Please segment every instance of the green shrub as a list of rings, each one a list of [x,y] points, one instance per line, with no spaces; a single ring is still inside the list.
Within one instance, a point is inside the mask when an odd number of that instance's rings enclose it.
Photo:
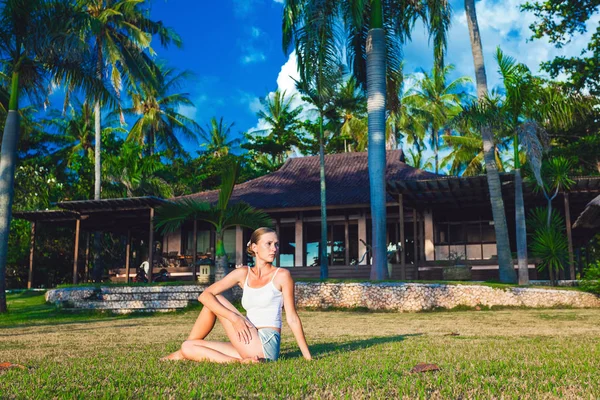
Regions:
[[[581,286],[584,290],[600,295],[600,261],[596,261],[596,264],[590,264],[584,271],[584,276],[581,283]]]

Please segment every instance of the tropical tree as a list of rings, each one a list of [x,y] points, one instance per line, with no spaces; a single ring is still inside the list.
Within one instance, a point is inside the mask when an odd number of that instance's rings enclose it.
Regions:
[[[277,90],[273,95],[261,100],[262,108],[257,114],[258,118],[262,120],[267,127],[264,129],[244,134],[247,142],[240,147],[259,153],[263,153],[271,157],[270,162],[276,166],[283,164],[285,158],[292,150],[293,146],[299,146],[299,132],[301,128],[301,121],[299,117],[303,110],[302,106],[296,108],[292,105],[296,95],[286,96],[286,92]]]
[[[147,148],[148,154],[152,155],[159,149],[168,149],[176,154],[184,154],[185,152],[178,136],[188,139],[197,140],[196,134],[200,128],[197,122],[178,112],[181,106],[194,106],[187,93],[176,93],[191,75],[189,71],[178,72],[174,69],[159,64],[157,72],[159,76],[158,83],[154,85],[147,82],[141,82],[138,87],[130,91],[132,106],[123,110],[124,114],[137,118],[130,130],[127,139]]]
[[[336,29],[341,20],[347,28],[348,58],[353,72],[361,86],[367,89],[369,136],[369,167],[371,210],[373,225],[373,266],[371,272],[371,279],[384,279],[387,273],[385,178],[386,155],[385,151],[386,111],[394,111],[398,105],[398,94],[393,89],[399,86],[393,83],[399,78],[400,64],[400,44],[410,38],[410,31],[414,23],[419,17],[426,20],[425,10],[426,6],[421,2],[409,0],[347,0],[342,2],[333,0],[286,0],[284,8],[283,23],[283,39],[285,52],[294,41],[298,58],[299,70],[318,70],[316,60],[321,63],[334,61],[337,48],[335,44],[340,29]],[[308,43],[318,57],[313,59],[300,57],[307,46],[302,43]],[[432,18],[431,22],[438,24],[440,18]],[[436,25],[442,33],[446,29]],[[430,4],[445,4],[436,1]]]
[[[94,56],[96,78],[102,79],[106,76],[110,76],[110,84],[119,100],[125,84],[128,88],[135,87],[137,81],[147,84],[157,84],[159,78],[153,61],[151,57],[155,53],[150,45],[153,35],[157,35],[163,46],[173,43],[179,47],[181,43],[181,39],[176,33],[159,22],[155,22],[148,18],[148,4],[139,0],[78,0],[79,10],[79,17],[77,21],[86,40],[91,43]],[[94,199],[100,199],[101,185],[101,100],[94,97],[95,133],[95,176]]]
[[[499,278],[501,282],[516,282],[516,277],[510,246],[504,203],[502,198],[501,185],[495,155],[495,144],[491,127],[484,120],[477,126],[480,130],[483,143],[483,155],[493,217],[499,266]],[[484,113],[491,108],[485,104],[488,93],[487,80],[480,34],[475,5],[475,0],[465,0],[465,8],[473,57],[477,89],[477,95],[480,105],[475,105],[475,109],[479,108]],[[519,272],[519,283],[525,285],[528,281],[528,273]]]
[[[433,156],[428,157],[430,158],[425,158],[423,149],[417,149],[415,150],[411,148],[408,151],[406,155],[406,164],[418,169],[427,170],[433,170]]]
[[[255,229],[262,226],[272,226],[272,221],[268,214],[260,210],[255,209],[246,203],[241,202],[230,204],[231,196],[236,182],[240,164],[235,163],[224,170],[217,204],[212,204],[201,202],[188,198],[184,198],[178,202],[162,206],[157,209],[156,220],[156,227],[164,234],[176,231],[186,220],[198,220],[208,222],[215,228],[216,238],[215,250],[216,264],[215,279],[220,281],[227,273],[228,262],[223,240],[225,231],[238,225],[246,228]]]
[[[110,155],[106,157],[106,161],[103,165],[105,181],[108,184],[106,189],[108,197],[118,197],[157,196],[165,198],[169,198],[173,196],[173,190],[171,186],[168,182],[168,166],[161,161],[161,155],[158,153],[149,155],[145,155],[142,147],[135,143],[129,142],[125,142],[122,146],[118,154]]]
[[[542,149],[547,147],[547,127],[568,128],[578,117],[588,113],[593,104],[580,95],[568,91],[558,85],[549,84],[532,74],[526,65],[519,63],[513,58],[505,56],[499,48],[496,56],[506,92],[502,103],[502,118],[507,127],[508,132],[512,135],[512,142],[514,150],[515,200],[517,235],[517,250],[519,261],[519,270],[527,271],[527,243],[524,204],[523,200],[520,149],[521,144],[534,171],[540,171]]]
[[[29,95],[32,103],[38,104],[47,92],[49,80],[61,81],[68,77],[73,84],[90,92],[96,92],[99,98],[107,97],[100,84],[89,74],[90,70],[87,65],[88,55],[82,47],[78,37],[74,35],[68,22],[74,14],[70,2],[34,0],[5,0],[0,3],[0,50],[3,74],[11,77],[10,94],[0,156],[0,313],[6,312],[5,277],[9,229],[12,215],[11,211],[14,194],[14,180],[17,157],[17,144],[19,137],[19,96],[24,93]]]
[[[200,146],[206,148],[206,152],[210,153],[215,157],[222,157],[228,155],[232,149],[242,141],[239,138],[231,139],[232,132],[230,131],[236,123],[227,124],[224,122],[222,116],[218,122],[215,116],[205,128],[199,127],[199,137],[201,141]]]
[[[462,111],[461,102],[466,96],[464,93],[459,91],[465,83],[472,81],[467,77],[461,77],[447,84],[447,76],[454,68],[451,64],[440,69],[436,68],[429,74],[422,70],[423,76],[404,98],[405,103],[409,104],[414,109],[421,110],[427,117],[430,133],[430,141],[434,154],[434,159],[435,173],[439,173],[439,160],[440,132],[450,133],[450,121]]]

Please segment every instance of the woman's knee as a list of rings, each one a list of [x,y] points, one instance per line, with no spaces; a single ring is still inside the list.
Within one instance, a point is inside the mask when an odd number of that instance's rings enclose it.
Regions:
[[[186,358],[191,355],[193,351],[196,346],[201,346],[204,341],[202,340],[188,340],[183,342],[180,349],[183,356]]]

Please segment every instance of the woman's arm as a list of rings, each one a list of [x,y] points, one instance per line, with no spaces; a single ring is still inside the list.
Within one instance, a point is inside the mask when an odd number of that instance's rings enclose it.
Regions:
[[[219,294],[243,282],[246,278],[247,268],[238,268],[227,275],[222,279],[216,282],[203,291],[198,298],[200,302],[215,314],[230,321],[233,325],[238,335],[239,340],[243,341],[247,344],[250,343],[252,323],[246,318],[222,305],[216,297]]]
[[[312,359],[305,337],[301,321],[296,311],[295,305],[294,288],[295,285],[290,273],[288,270],[281,268],[284,270],[279,273],[277,278],[281,281],[284,305],[287,322],[293,333],[304,358],[308,360]]]

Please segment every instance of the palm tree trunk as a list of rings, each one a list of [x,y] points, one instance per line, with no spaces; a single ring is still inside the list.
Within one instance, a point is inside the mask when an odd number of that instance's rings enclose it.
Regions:
[[[438,130],[434,128],[433,127],[433,132],[432,132],[434,144],[434,149],[435,169],[435,173],[438,174],[439,172],[439,159],[438,138]]]
[[[483,142],[484,159],[495,230],[499,268],[499,278],[501,282],[516,282],[516,276],[510,248],[510,244],[499,175],[494,153],[495,147],[491,127],[484,126],[481,130]],[[475,70],[478,97],[480,101],[487,95],[488,91],[486,75],[481,42],[474,0],[465,0],[465,8],[469,30]]]
[[[8,115],[5,123],[0,154],[0,314],[7,312],[6,296],[5,292],[6,288],[6,266],[7,262],[10,227],[12,216],[12,207],[14,196],[14,181],[17,158],[17,145],[19,133],[18,96],[19,72],[13,72],[11,86],[11,90]]]
[[[517,252],[518,260],[518,280],[520,285],[525,285],[529,284],[529,279],[527,253],[527,238],[525,220],[525,215],[521,173],[518,167],[515,171],[515,207],[516,229]]]
[[[320,189],[321,211],[321,231],[320,254],[320,279],[327,279],[328,277],[327,239],[327,222],[326,199],[325,163],[324,154],[324,142],[323,119],[323,114],[321,111],[319,116],[320,134],[319,138],[320,178]]]
[[[101,109],[100,100],[96,100],[94,107],[95,125],[95,133],[94,156],[95,154],[94,171],[95,175],[94,182],[94,200],[99,200],[101,197],[101,117]],[[101,237],[100,239],[101,232],[95,230],[94,234],[93,251],[94,256],[93,277],[95,283],[101,282],[103,269],[100,259]],[[102,54],[101,41],[99,37],[96,38],[97,58],[96,75],[98,79],[102,79]]]
[[[385,142],[385,133],[386,127],[385,118],[386,78],[386,56],[385,33],[383,27],[381,0],[373,0],[371,4],[372,14],[371,22],[372,26],[368,33],[366,44],[367,54],[367,92],[368,126],[369,135],[368,140],[368,164],[370,188],[372,232],[372,246],[373,262],[370,274],[372,280],[385,280],[387,276],[386,216],[386,201],[385,178],[386,163]]]
[[[227,254],[224,247],[224,239],[223,241],[224,232],[216,232],[215,255],[215,282],[221,280],[227,275],[228,271],[228,259]],[[221,293],[227,300],[232,301],[233,299],[233,291],[229,289]]]

